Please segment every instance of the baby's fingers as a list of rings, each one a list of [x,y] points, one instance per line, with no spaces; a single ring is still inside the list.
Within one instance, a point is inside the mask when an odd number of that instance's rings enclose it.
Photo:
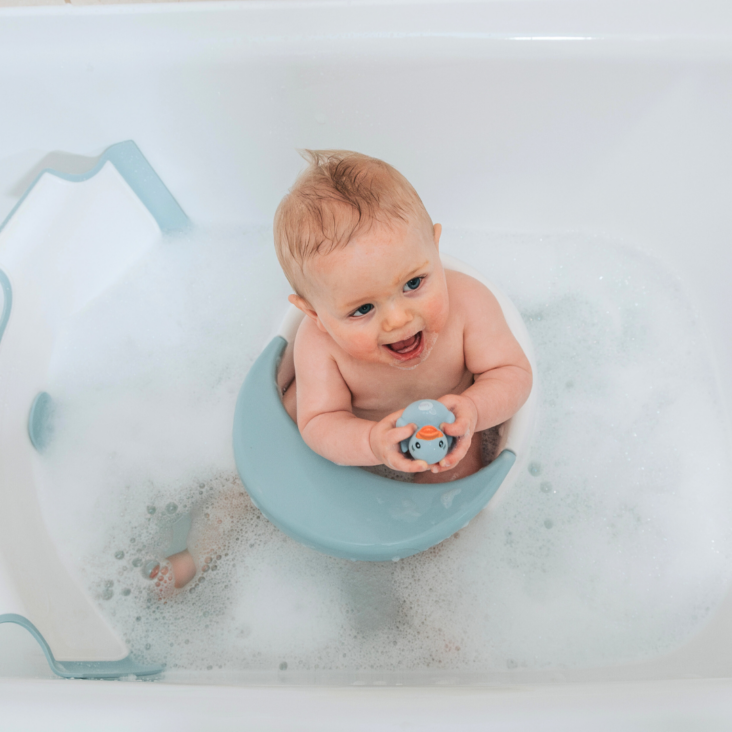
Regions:
[[[404,440],[409,439],[416,430],[416,425],[412,423],[401,427],[396,427],[388,431],[385,436],[386,441],[390,444],[396,444]]]
[[[428,464],[423,460],[414,460],[404,456],[398,447],[397,451],[389,455],[389,459],[387,465],[391,468],[398,471],[410,473],[413,472],[423,472],[429,468]]]
[[[460,395],[447,395],[439,400],[455,415],[455,421],[451,423],[444,423],[441,427],[445,434],[452,436],[471,435],[475,429],[478,418],[477,408],[472,400]]]
[[[469,433],[471,425],[471,421],[468,417],[460,416],[452,423],[443,423],[441,426],[442,431],[449,436],[460,437]]]
[[[467,435],[457,439],[453,447],[443,459],[438,464],[440,469],[437,472],[450,469],[457,465],[467,453],[472,441],[471,437]]]

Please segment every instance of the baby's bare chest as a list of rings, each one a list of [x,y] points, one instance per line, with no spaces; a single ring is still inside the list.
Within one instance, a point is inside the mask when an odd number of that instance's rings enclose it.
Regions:
[[[341,373],[352,394],[352,409],[356,416],[377,421],[419,399],[437,399],[449,393],[461,393],[473,383],[473,375],[467,370],[461,342],[443,344],[444,348],[438,348],[439,340],[427,359],[412,369],[399,368],[381,364],[365,364],[349,363],[341,366]]]

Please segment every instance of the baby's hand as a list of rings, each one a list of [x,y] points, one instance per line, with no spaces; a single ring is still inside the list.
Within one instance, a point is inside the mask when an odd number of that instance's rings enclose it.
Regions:
[[[428,469],[428,464],[423,460],[413,460],[403,454],[400,447],[400,442],[411,437],[417,428],[414,423],[400,427],[396,427],[396,421],[402,414],[402,409],[389,415],[373,425],[370,435],[370,446],[376,457],[380,462],[395,470],[406,472],[422,472]]]
[[[460,395],[446,395],[437,400],[448,408],[455,416],[455,420],[452,424],[444,423],[440,427],[445,434],[456,438],[456,443],[447,455],[436,465],[430,466],[430,470],[434,473],[442,472],[454,468],[462,459],[466,455],[471,444],[478,418],[478,411],[476,405],[470,398]]]

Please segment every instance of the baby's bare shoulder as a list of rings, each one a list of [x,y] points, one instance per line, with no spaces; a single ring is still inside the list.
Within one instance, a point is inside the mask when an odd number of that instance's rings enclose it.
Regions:
[[[331,359],[333,355],[332,350],[333,342],[330,336],[326,333],[320,330],[316,323],[309,317],[305,317],[300,324],[298,328],[295,340],[295,352],[296,358],[300,357],[307,356],[308,360],[325,359]]]
[[[501,308],[493,293],[481,282],[470,275],[452,270],[446,270],[446,274],[451,310],[455,309],[467,318],[477,317],[486,318],[499,317],[503,319]]]

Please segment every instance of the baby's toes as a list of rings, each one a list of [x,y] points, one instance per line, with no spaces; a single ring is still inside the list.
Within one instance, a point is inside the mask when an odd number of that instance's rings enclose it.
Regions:
[[[175,589],[174,580],[174,576],[170,562],[166,560],[162,562],[149,562],[146,566],[146,568],[150,567],[148,576],[154,583],[154,591],[159,599],[166,599],[172,595]]]
[[[170,562],[174,580],[174,587],[178,589],[186,585],[192,580],[196,573],[196,564],[188,549],[168,557],[168,561]]]

